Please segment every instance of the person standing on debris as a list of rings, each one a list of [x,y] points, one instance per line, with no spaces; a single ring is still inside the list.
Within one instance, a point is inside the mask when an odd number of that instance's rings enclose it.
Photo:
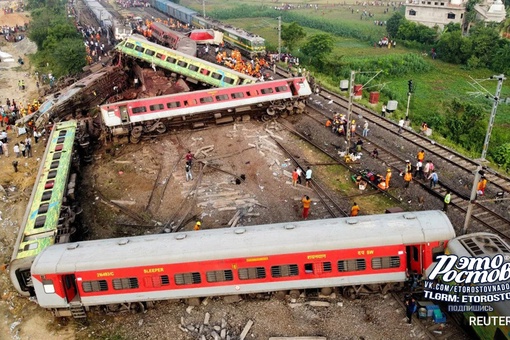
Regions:
[[[386,116],[386,105],[383,104],[382,107],[381,112],[381,116],[384,117]]]
[[[309,214],[309,210],[311,202],[310,196],[304,195],[301,201],[303,205],[303,210],[302,215],[303,219],[307,219]]]
[[[15,143],[14,148],[13,146],[13,151],[15,154],[17,159],[18,158],[20,157],[20,148],[18,143]]]
[[[429,159],[424,166],[423,168],[424,178],[428,178],[428,175],[429,177],[431,171],[430,170],[430,165],[431,163]]]
[[[297,172],[297,167],[292,173],[292,183],[294,187],[295,185],[296,187],[297,183],[299,176]]]
[[[450,190],[448,190],[444,198],[443,212],[444,211],[446,213],[451,200],[451,195]]]
[[[186,182],[191,181],[189,180],[193,180],[193,178],[191,170],[191,166],[187,161],[185,165],[186,178]]]
[[[355,217],[353,216],[358,216],[360,208],[357,204],[358,203],[354,202],[352,207],[351,208],[350,216]]]
[[[192,163],[192,162],[194,158],[194,156],[189,149],[185,157],[186,159],[186,163],[190,165],[191,167]]]
[[[309,187],[312,179],[312,171],[309,166],[308,168],[307,166],[307,170],[305,175],[306,183],[306,187]]]
[[[193,229],[195,230],[193,231],[199,231],[201,228],[201,222],[199,221],[197,221]]]
[[[16,160],[15,159],[12,163],[14,170],[14,172],[18,172],[18,161]]]

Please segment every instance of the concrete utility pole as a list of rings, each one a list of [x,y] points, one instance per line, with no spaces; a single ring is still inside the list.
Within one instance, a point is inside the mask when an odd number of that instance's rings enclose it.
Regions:
[[[409,110],[411,95],[413,91],[413,82],[414,81],[410,80],[408,82],[408,98],[407,103],[406,116],[405,114],[406,120],[408,120],[409,114]]]
[[[467,209],[465,222],[463,227],[462,234],[466,234],[469,226],[473,208],[477,197],[477,186],[480,179],[482,175],[482,162],[486,161],[486,156],[491,134],[493,128],[498,105],[499,104],[501,89],[502,89],[503,81],[506,79],[503,74],[500,75],[492,76],[491,79],[497,79],[498,82],[495,95],[492,97],[493,103],[488,128],[486,134],[481,157],[479,164],[474,175],[474,180],[470,197],[470,201]]]
[[[278,61],[282,60],[281,59],[281,16],[279,16],[278,19]]]
[[[202,0],[203,17],[206,18],[205,5],[205,0]]]
[[[355,71],[351,71],[351,73],[349,85],[349,97],[347,115],[346,134],[346,147],[345,151],[346,157],[349,153],[350,144],[351,136],[351,130],[350,132],[351,124],[351,119],[353,100],[353,96],[355,76]]]

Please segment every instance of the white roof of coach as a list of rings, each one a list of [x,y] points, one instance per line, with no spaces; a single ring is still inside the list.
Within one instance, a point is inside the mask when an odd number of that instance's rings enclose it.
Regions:
[[[264,225],[194,231],[79,242],[52,246],[44,250],[33,263],[32,274],[58,273],[126,267],[211,260],[229,258],[238,258],[293,253],[380,246],[399,244],[413,244],[452,239],[455,235],[453,227],[446,215],[440,211],[424,211],[376,215],[280,223]]]

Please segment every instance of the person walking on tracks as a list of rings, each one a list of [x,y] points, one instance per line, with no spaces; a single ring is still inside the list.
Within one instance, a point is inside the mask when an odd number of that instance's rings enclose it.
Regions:
[[[302,215],[303,219],[307,219],[309,214],[309,210],[311,202],[311,200],[309,196],[305,195],[302,199],[303,209]]]
[[[185,166],[186,178],[186,182],[187,182],[194,179],[193,178],[191,168],[191,164],[187,162],[186,162]]]
[[[389,168],[388,167],[385,179],[386,189],[389,189],[391,177],[392,175],[391,169]]]
[[[312,179],[312,171],[309,166],[308,168],[307,166],[307,170],[305,174],[306,183],[306,187],[309,187]]]
[[[410,171],[408,172],[406,172],[403,177],[404,177],[404,187],[405,189],[409,188],[410,183],[412,180],[412,175]]]
[[[446,213],[451,200],[451,195],[450,190],[448,190],[444,198],[443,212],[444,211]]]
[[[430,188],[433,189],[437,185],[438,181],[438,176],[435,170],[432,170],[432,172],[429,176],[428,178],[430,181]]]

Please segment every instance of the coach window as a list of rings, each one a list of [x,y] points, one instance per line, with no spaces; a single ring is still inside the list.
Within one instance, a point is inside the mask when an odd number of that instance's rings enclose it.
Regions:
[[[433,262],[436,262],[438,256],[444,255],[444,243],[442,242],[436,247],[432,248],[432,258]]]
[[[203,97],[199,99],[201,104],[208,103],[209,103],[213,102],[213,98],[211,97]]]
[[[160,59],[164,59],[162,58],[165,56],[160,53],[156,53],[156,58]]]
[[[142,107],[136,107],[132,108],[132,113],[135,114],[148,112],[147,111],[145,106],[140,106]]]
[[[218,282],[233,281],[233,274],[232,270],[219,270],[215,271],[210,271],[206,272],[206,280],[211,283],[214,282]]]
[[[212,78],[218,80],[222,78],[222,75],[218,73],[213,72],[211,76]]]
[[[189,64],[184,61],[178,61],[177,65],[184,68],[187,68],[188,65]]]
[[[61,152],[55,152],[52,157],[52,160],[56,160],[61,158]],[[57,150],[55,151],[59,151],[61,150]]]
[[[286,86],[280,86],[276,87],[276,92],[288,92],[288,87]]]
[[[173,108],[177,108],[181,106],[180,102],[170,102],[166,104],[168,106],[166,107],[170,109]]]
[[[176,285],[196,284],[200,284],[201,282],[201,278],[200,273],[196,272],[195,272],[190,273],[174,274],[174,280]]]
[[[126,41],[125,47],[130,49],[134,49],[135,45],[131,43],[127,42]]]
[[[238,270],[238,275],[240,280],[258,279],[262,279],[266,278],[266,272],[264,267],[256,267],[252,268],[242,268]]]
[[[198,72],[199,69],[200,68],[194,65],[189,65],[188,69],[194,72]]]
[[[166,58],[166,62],[170,63],[175,64],[177,60],[174,58],[169,56]]]
[[[52,280],[42,280],[43,288],[45,293],[50,294],[51,294],[55,293],[55,289]]]
[[[44,216],[38,216],[35,221],[34,223],[34,227],[36,228],[40,228],[44,226],[46,219],[46,215],[42,215]]]
[[[219,95],[215,97],[216,99],[216,101],[222,101],[229,100],[229,96],[225,94],[221,95]]]
[[[272,266],[271,269],[271,273],[272,277],[276,278],[281,277],[285,277],[296,276],[299,274],[298,267],[295,263],[290,265]]]
[[[240,92],[235,93],[231,94],[232,98],[235,99],[242,98],[244,97],[244,93]]]
[[[305,273],[312,273],[319,274],[325,272],[330,272],[332,271],[331,262],[320,262],[318,263],[306,263],[304,267],[305,271]]]
[[[159,287],[169,285],[170,281],[168,275],[162,275],[160,276],[148,276],[144,277],[145,288],[146,287]]]
[[[147,49],[146,48],[145,53],[146,55],[153,56],[155,55],[155,51],[154,51]]]
[[[54,170],[50,171],[48,175],[48,179],[52,179],[56,177],[57,173],[57,170]]]
[[[261,89],[261,93],[264,94],[269,94],[273,93],[273,89],[271,88],[264,88],[266,89]]]
[[[90,292],[107,291],[108,289],[108,285],[106,280],[97,280],[93,281],[86,281],[82,282],[82,288],[84,292]]]
[[[365,259],[353,259],[349,260],[342,260],[338,261],[337,266],[339,272],[360,271],[365,270],[366,268],[366,263]]]
[[[134,289],[139,288],[138,279],[136,278],[124,278],[120,279],[114,279],[112,280],[113,288],[116,290],[129,289]]]
[[[210,71],[206,69],[202,68],[200,71],[201,74],[206,75],[206,76],[210,74]]]
[[[143,47],[138,45],[138,46],[135,47],[135,50],[139,52],[143,52],[144,50],[144,48]]]
[[[235,82],[235,80],[231,78],[227,77],[225,77],[224,80],[224,82],[230,84],[234,84]]]
[[[164,109],[164,105],[162,104],[154,104],[149,106],[151,112],[152,111],[157,111],[162,110]]]
[[[379,269],[396,268],[400,267],[400,258],[397,256],[388,256],[386,257],[377,257],[372,259],[372,269]]]

